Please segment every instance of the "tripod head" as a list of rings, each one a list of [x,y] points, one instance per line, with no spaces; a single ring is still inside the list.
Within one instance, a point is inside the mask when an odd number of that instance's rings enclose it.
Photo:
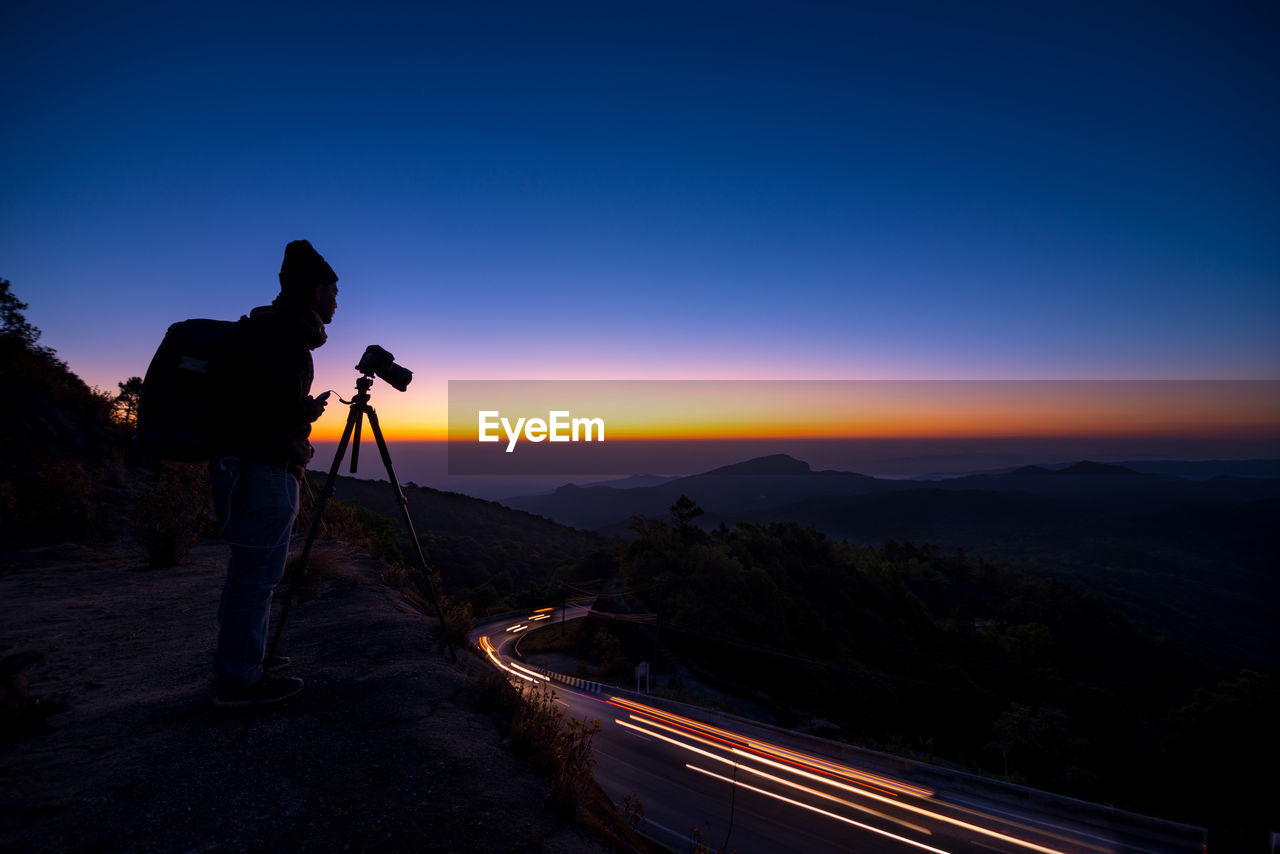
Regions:
[[[370,396],[369,393],[373,383],[373,374],[364,374],[357,379],[356,384],[357,394],[353,399],[352,403],[360,402],[366,404]]]

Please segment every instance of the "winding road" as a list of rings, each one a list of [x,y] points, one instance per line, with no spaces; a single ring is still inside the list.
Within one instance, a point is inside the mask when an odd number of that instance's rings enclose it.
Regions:
[[[494,665],[522,684],[549,683],[568,716],[601,725],[592,742],[596,781],[616,804],[628,797],[644,810],[639,829],[652,839],[676,851],[721,851],[749,854],[852,852],[933,852],[937,854],[996,851],[1011,854],[1086,852],[1199,852],[1195,830],[1063,799],[1050,813],[1034,797],[1020,804],[1011,789],[963,775],[951,776],[927,766],[822,740],[529,667],[514,658],[514,645],[519,636],[544,621],[581,618],[591,610],[587,603],[567,608],[564,614],[547,609],[476,626],[472,639]],[[1037,793],[1040,802],[1053,797]]]

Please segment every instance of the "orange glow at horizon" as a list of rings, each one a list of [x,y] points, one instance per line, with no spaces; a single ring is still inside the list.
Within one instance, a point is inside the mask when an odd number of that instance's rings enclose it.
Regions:
[[[394,398],[378,402],[379,421],[388,440],[421,442],[477,441],[479,409],[501,410],[502,416],[546,418],[551,410],[571,411],[573,417],[602,417],[606,423],[605,441],[695,441],[699,440],[1146,437],[1280,438],[1280,383],[1256,381],[971,381],[620,381],[487,381],[462,384],[464,393],[447,400],[438,395],[412,400]],[[313,427],[312,440],[336,443],[344,431],[347,409],[332,406]],[[364,441],[372,438],[368,422],[361,428]]]
[[[405,424],[397,423],[393,431],[383,426],[384,437],[387,441],[430,442],[447,442],[449,438],[447,427],[442,423],[411,423]],[[345,422],[336,422],[336,424],[315,424],[310,437],[311,441],[336,442],[341,439]],[[367,423],[362,428],[362,443],[375,441]]]
[[[1280,383],[1199,381],[937,381],[745,381],[485,382],[451,384],[448,430],[422,430],[423,438],[477,441],[479,411],[498,411],[514,425],[518,417],[547,419],[551,410],[604,419],[606,441],[758,440],[763,439],[932,439],[943,438],[1200,437],[1263,438],[1280,436]],[[507,441],[501,427],[496,435]]]

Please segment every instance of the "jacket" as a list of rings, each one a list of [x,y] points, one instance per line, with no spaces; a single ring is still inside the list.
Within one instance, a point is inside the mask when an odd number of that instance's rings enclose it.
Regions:
[[[311,351],[326,342],[323,323],[314,311],[281,295],[271,305],[257,307],[240,320],[217,364],[213,379],[220,404],[213,426],[214,459],[227,455],[284,466],[300,477],[314,452],[309,440],[312,420],[318,416],[309,394],[314,375]]]

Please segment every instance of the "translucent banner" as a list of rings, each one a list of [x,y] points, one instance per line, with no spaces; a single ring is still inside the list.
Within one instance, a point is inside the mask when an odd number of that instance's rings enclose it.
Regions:
[[[1158,455],[1164,450],[1175,457],[1239,447],[1242,454],[1258,454],[1280,442],[1280,381],[778,381],[685,381],[457,380],[449,382],[448,460],[450,474],[532,474],[595,475],[678,471],[750,454],[789,453],[794,449],[913,442],[925,447],[1021,443],[1049,447],[1056,443],[1080,452]]]

